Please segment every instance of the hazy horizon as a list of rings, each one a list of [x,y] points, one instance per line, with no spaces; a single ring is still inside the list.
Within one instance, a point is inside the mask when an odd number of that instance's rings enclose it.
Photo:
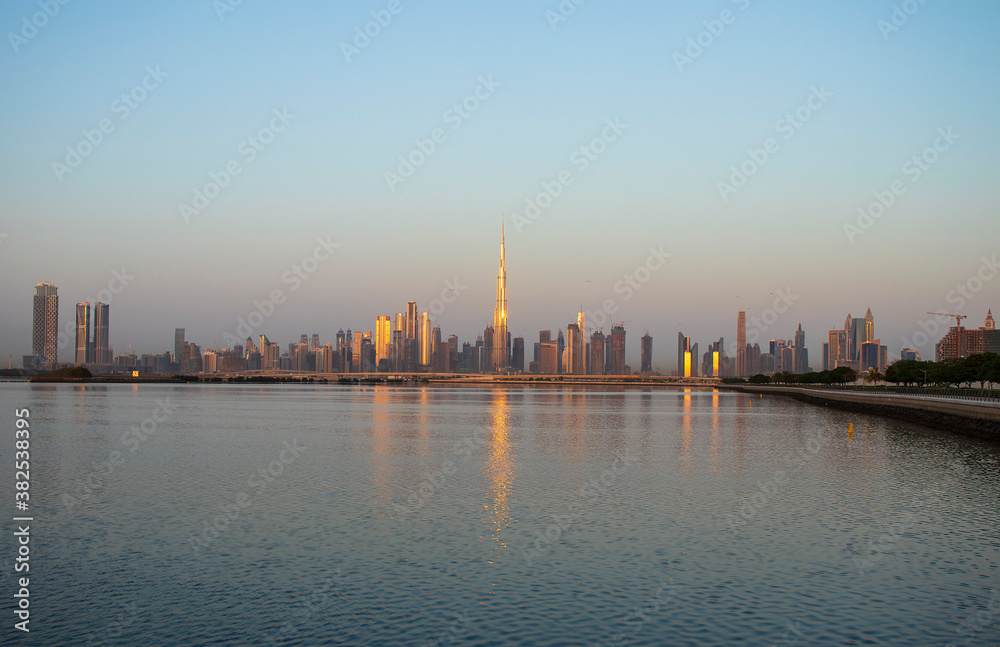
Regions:
[[[117,272],[133,277],[110,301],[110,335],[115,354],[172,351],[175,327],[204,348],[215,347],[276,288],[287,298],[254,333],[285,346],[306,332],[329,342],[339,329],[374,330],[376,316],[404,311],[407,300],[426,310],[450,282],[463,286],[433,324],[470,342],[493,320],[501,217],[505,223],[510,333],[525,338],[526,364],[540,329],[557,330],[610,299],[618,309],[607,322],[627,321],[627,363],[638,369],[639,339],[647,329],[654,339],[653,369],[669,374],[675,368],[677,332],[693,337],[702,351],[720,337],[735,342],[737,310],[760,317],[784,290],[797,298],[759,337],[790,339],[802,322],[813,368],[819,371],[827,332],[870,307],[891,361],[935,311],[967,315],[964,325],[978,329],[990,308],[1000,305],[996,264],[1000,91],[997,82],[1000,6],[990,3],[845,2],[815,5],[741,0],[682,6],[511,2],[497,7],[381,1],[332,6],[314,1],[281,7],[206,1],[148,8],[123,2],[64,4],[28,37],[39,2],[18,2],[0,8],[7,45],[0,57],[0,81],[7,90],[0,176],[0,269],[3,273],[0,349],[17,367],[30,351],[33,286],[48,281],[59,287],[61,331],[73,320],[75,302],[96,298]],[[313,254],[319,239],[338,245],[296,289],[282,276]],[[671,257],[627,298],[619,283],[645,264],[652,248]],[[880,197],[890,205],[864,229],[858,215]],[[555,195],[536,219],[526,219],[527,199]],[[203,210],[197,192],[214,180],[224,184]],[[948,323],[916,349],[929,360]],[[739,166],[756,169],[744,184],[732,177]],[[421,158],[409,175],[399,157]],[[73,359],[70,344],[59,351],[60,362]],[[369,43],[356,35],[369,24]]]

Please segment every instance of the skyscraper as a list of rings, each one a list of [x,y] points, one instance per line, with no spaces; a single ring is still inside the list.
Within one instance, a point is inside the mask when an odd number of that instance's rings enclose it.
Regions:
[[[92,361],[98,364],[108,365],[113,363],[112,351],[109,342],[109,304],[95,302],[93,310],[93,357]]]
[[[645,374],[652,373],[651,361],[652,353],[652,338],[647,332],[641,339],[641,364],[640,373]]]
[[[736,377],[745,377],[747,374],[746,357],[746,312],[743,310],[738,311],[737,336],[736,361]]]
[[[405,321],[405,338],[410,339],[416,339],[418,334],[417,330],[418,324],[418,310],[416,302],[411,301],[407,303],[407,311]]]
[[[389,315],[379,315],[376,320],[375,337],[374,341],[376,354],[376,362],[378,363],[385,359],[390,359],[391,333],[391,323]]]
[[[682,332],[678,332],[678,344],[677,375],[680,377],[688,377],[692,376],[693,363],[697,361],[696,357],[692,358],[691,338],[686,336]]]
[[[867,343],[875,341],[874,328],[874,318],[870,308],[869,307],[864,318],[865,322],[865,329],[864,342]]]
[[[592,334],[590,345],[590,358],[591,374],[598,375],[604,375],[606,366],[605,351],[605,336],[600,329]]]
[[[90,302],[76,303],[76,342],[75,363],[80,364],[84,364],[93,362],[92,353],[93,348],[90,335],[91,325],[90,310]]]
[[[175,331],[174,356],[174,362],[181,366],[184,355],[185,333],[185,328],[176,328]]]
[[[797,374],[806,374],[809,370],[808,350],[805,344],[805,333],[800,322],[798,328],[795,334],[794,343],[794,372]]]
[[[493,335],[493,348],[492,371],[499,373],[505,372],[509,365],[507,323],[506,273],[505,268],[505,252],[504,229],[502,223],[499,268],[497,283],[497,299],[494,316]]]
[[[513,339],[512,360],[511,366],[514,371],[521,374],[524,370],[524,341],[523,337],[517,337]]]
[[[433,363],[432,348],[432,331],[431,322],[429,318],[429,312],[420,312],[418,329],[419,347],[419,365],[430,367]]]
[[[625,375],[626,332],[623,326],[619,325],[612,327],[610,338],[611,340],[611,369],[608,374],[611,375]]]
[[[567,360],[566,373],[572,375],[580,375],[585,374],[585,363],[583,333],[581,331],[577,323],[569,323],[566,331],[567,347]]]
[[[58,304],[57,287],[50,283],[45,282],[36,285],[36,293],[34,297],[33,320],[33,355],[41,357],[45,363],[54,363],[58,361]]]

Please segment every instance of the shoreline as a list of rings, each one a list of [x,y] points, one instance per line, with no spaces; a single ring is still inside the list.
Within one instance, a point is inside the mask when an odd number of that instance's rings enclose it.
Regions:
[[[820,388],[798,387],[775,387],[744,385],[726,385],[726,389],[744,393],[780,395],[818,406],[832,407],[843,410],[896,419],[957,434],[996,442],[1000,442],[1000,407],[972,401],[922,397],[893,397],[889,395],[854,392],[833,392]]]

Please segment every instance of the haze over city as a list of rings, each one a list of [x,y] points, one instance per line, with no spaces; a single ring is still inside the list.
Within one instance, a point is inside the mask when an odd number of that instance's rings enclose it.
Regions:
[[[372,330],[376,315],[399,312],[411,300],[422,310],[457,284],[458,297],[433,319],[443,333],[474,341],[493,317],[500,221],[505,218],[509,331],[531,343],[542,329],[557,330],[612,299],[617,309],[607,322],[628,321],[627,362],[638,366],[639,338],[647,329],[654,340],[654,369],[674,370],[678,331],[705,342],[735,338],[737,310],[759,316],[784,292],[797,298],[760,337],[790,339],[801,321],[816,369],[826,332],[872,308],[881,340],[894,358],[932,311],[965,313],[976,326],[999,301],[995,274],[998,131],[996,5],[987,2],[925,3],[894,17],[893,3],[848,2],[815,6],[743,0],[689,8],[652,3],[559,5],[515,2],[496,7],[373,2],[349,6],[302,2],[294,7],[206,2],[163,6],[155,16],[126,2],[63,5],[33,34],[22,22],[40,10],[38,3],[13,3],[0,9],[8,46],[0,75],[8,96],[0,174],[0,269],[3,273],[0,353],[18,358],[30,352],[33,286],[45,280],[59,286],[61,328],[73,319],[73,303],[96,297],[118,273],[128,278],[110,303],[114,353],[171,350],[174,327],[204,346],[214,346],[276,288],[289,297],[256,332],[283,343],[317,332],[326,343],[341,328]],[[638,289],[623,289],[651,254],[671,255]],[[321,242],[336,246],[307,278],[289,279]],[[931,358],[938,335],[917,350]]]

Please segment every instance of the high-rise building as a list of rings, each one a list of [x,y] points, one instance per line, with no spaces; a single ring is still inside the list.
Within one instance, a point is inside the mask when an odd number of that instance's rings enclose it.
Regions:
[[[828,343],[825,345],[826,349],[824,360],[824,370],[833,370],[848,360],[848,334],[846,330],[832,330],[828,332]]]
[[[353,339],[351,344],[352,356],[352,364],[356,371],[361,371],[361,351],[362,341],[366,335],[361,331],[355,331],[353,334]]]
[[[320,343],[320,339],[319,334],[312,334],[310,351],[315,351],[321,349]]]
[[[577,323],[570,323],[567,327],[566,335],[567,341],[567,352],[566,373],[572,375],[580,375],[585,374],[585,363],[583,335]]]
[[[405,321],[406,330],[405,339],[416,339],[418,334],[418,312],[417,303],[413,301],[407,302],[407,309]]]
[[[874,328],[874,318],[870,308],[869,307],[864,318],[865,324],[865,329],[864,342],[867,343],[875,341]]]
[[[175,328],[175,335],[174,347],[175,351],[175,362],[182,365],[182,360],[184,356],[183,352],[185,341],[185,328]]]
[[[508,336],[505,258],[504,228],[502,223],[499,268],[497,283],[497,297],[494,315],[493,352],[492,368],[493,372],[501,373],[505,372],[509,365]]]
[[[690,377],[695,374],[693,372],[693,364],[697,361],[697,357],[692,357],[691,338],[686,336],[682,332],[678,333],[677,374],[680,377]],[[714,372],[709,376],[717,376]]]
[[[76,304],[76,342],[75,363],[80,364],[84,364],[93,362],[92,354],[93,350],[90,333],[91,329],[91,314],[90,302],[84,302]]]
[[[559,364],[560,360],[558,350],[558,341],[546,341],[541,343],[541,351],[540,374],[553,375],[560,373]]]
[[[512,359],[511,366],[512,370],[517,373],[524,373],[524,368],[525,350],[523,337],[517,337],[513,339]]]
[[[391,333],[391,324],[389,315],[377,315],[374,341],[376,353],[377,363],[390,357]]]
[[[603,375],[606,367],[605,350],[606,343],[605,336],[601,330],[597,330],[591,335],[590,350],[590,373],[596,375]]]
[[[429,318],[429,313],[425,311],[419,314],[418,336],[419,350],[419,365],[429,367],[433,364],[432,347],[432,331],[431,322]]]
[[[797,374],[804,374],[809,372],[808,349],[805,343],[805,333],[803,330],[800,322],[798,328],[795,334],[793,350],[794,352],[794,372]]]
[[[743,377],[747,376],[746,358],[746,312],[743,310],[738,311],[737,334],[736,363],[736,377]]]
[[[113,363],[112,351],[109,341],[109,304],[95,302],[93,310],[93,347],[94,345],[93,361],[98,364],[108,365]]]
[[[854,318],[851,323],[852,349],[853,353],[852,360],[857,361],[861,360],[861,347],[867,340],[867,324],[865,318]]]
[[[50,283],[37,283],[33,306],[33,355],[41,358],[44,362],[52,364],[58,362],[58,304],[57,287]]]
[[[619,325],[612,327],[610,338],[611,340],[611,351],[612,351],[610,375],[625,375],[626,332],[623,326]]]
[[[640,374],[648,374],[652,373],[651,359],[652,357],[652,338],[647,332],[641,339],[641,363]]]

